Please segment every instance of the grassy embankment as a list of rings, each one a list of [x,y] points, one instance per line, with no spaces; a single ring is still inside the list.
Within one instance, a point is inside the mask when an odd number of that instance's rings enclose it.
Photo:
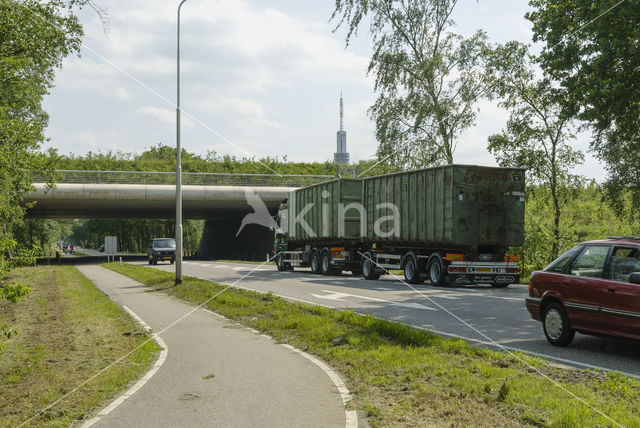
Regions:
[[[551,367],[541,360],[519,355],[529,366],[509,355],[475,348],[461,340],[447,339],[400,324],[357,315],[347,311],[337,311],[288,302],[270,294],[251,293],[231,288],[206,304],[208,308],[320,357],[343,374],[354,397],[352,407],[366,412],[373,426],[612,426],[611,422],[535,372],[533,367],[624,426],[640,426],[640,383],[620,375],[568,370]],[[172,286],[174,279],[173,273],[126,264],[122,266],[116,263],[107,267],[191,302],[202,303],[224,288],[220,285],[188,276],[180,286]]]
[[[0,327],[10,326],[18,329],[20,334],[5,342],[6,350],[0,354],[0,426],[17,426],[149,338],[142,328],[73,267],[16,268],[10,275],[32,289],[30,296],[24,298],[17,304],[0,303]],[[30,422],[27,426],[69,426],[73,421],[88,417],[144,373],[155,360],[159,346],[151,340],[121,362],[103,373]]]

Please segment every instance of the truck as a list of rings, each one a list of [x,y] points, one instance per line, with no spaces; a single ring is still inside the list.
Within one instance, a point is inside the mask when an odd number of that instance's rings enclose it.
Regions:
[[[522,246],[524,239],[524,188],[525,170],[518,168],[501,168],[456,164],[358,179],[339,178],[292,191],[279,209],[274,239],[275,262],[279,270],[292,270],[296,267],[310,267],[313,274],[336,275],[346,271],[373,281],[392,270],[402,270],[406,281],[411,284],[419,284],[428,279],[433,285],[487,283],[497,288],[519,282],[520,270],[517,257],[507,254],[508,248]]]

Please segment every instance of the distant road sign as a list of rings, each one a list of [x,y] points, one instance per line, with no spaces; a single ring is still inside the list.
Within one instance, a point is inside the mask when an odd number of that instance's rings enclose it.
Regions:
[[[117,237],[115,236],[105,236],[105,253],[107,254],[114,255],[117,251]]]

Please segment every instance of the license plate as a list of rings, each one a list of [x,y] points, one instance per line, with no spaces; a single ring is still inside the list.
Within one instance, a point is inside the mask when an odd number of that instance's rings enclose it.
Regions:
[[[477,268],[478,272],[491,272],[491,268]]]

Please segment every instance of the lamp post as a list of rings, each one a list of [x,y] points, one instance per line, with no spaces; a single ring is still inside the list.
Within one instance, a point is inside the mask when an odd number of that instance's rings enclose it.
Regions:
[[[181,156],[180,125],[180,119],[181,115],[180,104],[180,12],[182,5],[188,0],[182,0],[179,5],[177,11],[177,92],[176,115],[176,145],[177,149],[176,160],[176,222],[175,229],[176,251],[175,284],[180,284],[183,280],[182,268],[183,250],[182,204]]]

